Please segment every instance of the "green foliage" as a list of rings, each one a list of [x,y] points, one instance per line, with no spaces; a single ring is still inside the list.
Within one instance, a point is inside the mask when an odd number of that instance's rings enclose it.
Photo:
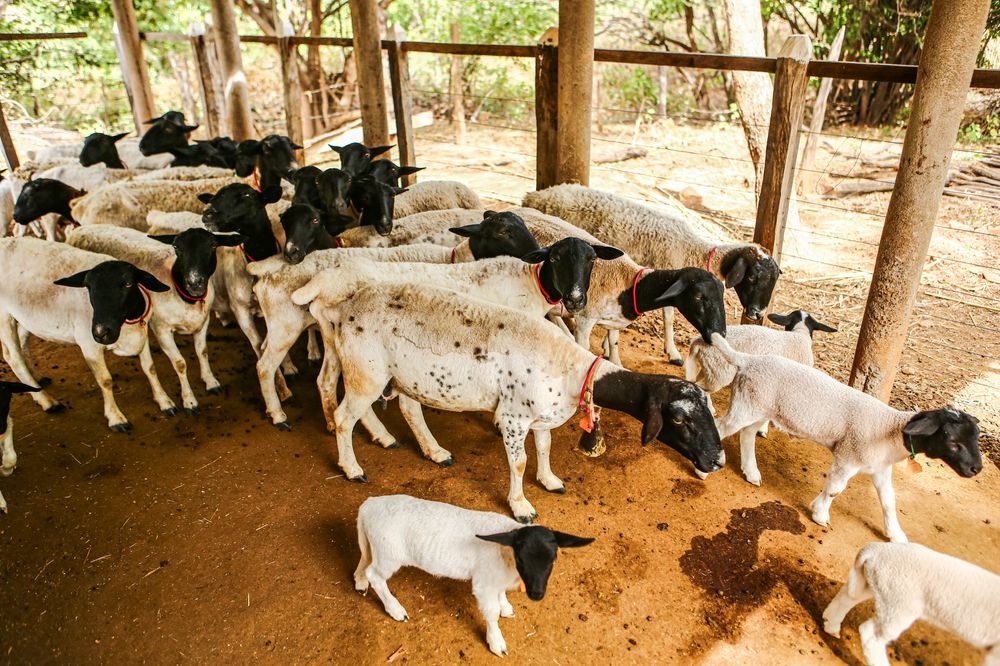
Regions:
[[[990,114],[975,121],[967,124],[961,128],[958,138],[959,143],[974,144],[994,144],[1000,141],[1000,114]]]
[[[623,65],[614,65],[603,68],[603,79],[611,107],[631,110],[636,109],[655,110],[657,102],[658,91],[648,69],[643,67]]]

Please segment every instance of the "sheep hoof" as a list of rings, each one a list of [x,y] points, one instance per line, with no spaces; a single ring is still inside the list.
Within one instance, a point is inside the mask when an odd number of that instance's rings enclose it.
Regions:
[[[669,361],[670,364],[676,366],[680,367],[684,365],[682,359],[678,358],[671,358]]]
[[[401,444],[398,440],[394,440],[387,444],[383,445],[383,449],[396,449],[401,448]]]
[[[38,381],[38,386],[43,389],[47,388],[48,386],[52,384],[52,379],[49,377],[43,377]]]
[[[278,429],[284,431],[291,431],[291,426],[287,421],[280,422],[272,424]]]
[[[516,521],[522,524],[531,524],[534,520],[538,518],[537,512],[533,512],[526,516],[514,516]]]
[[[436,463],[439,467],[446,468],[451,467],[455,464],[455,460],[453,456],[449,456],[449,457],[441,461]]]
[[[348,477],[348,480],[355,483],[364,484],[368,483],[369,480],[365,474],[363,474],[353,477]]]
[[[824,625],[824,631],[828,634],[836,638],[841,638],[841,626],[834,626],[828,623]]]
[[[195,406],[193,407],[185,407],[185,413],[189,416],[198,416],[200,413],[200,407]]]
[[[178,413],[178,409],[175,407],[172,407],[162,410],[163,414],[168,417],[173,417]]]
[[[207,393],[210,395],[222,395],[224,392],[222,385],[207,389]]]
[[[55,403],[43,411],[49,414],[54,414],[64,412],[66,409],[65,405],[61,403]]]
[[[132,428],[132,424],[126,421],[126,422],[113,425],[110,426],[110,429],[115,432],[124,433],[128,433]]]
[[[320,367],[322,364],[322,359],[320,358],[315,359],[310,358],[308,361],[309,365],[313,367]]]

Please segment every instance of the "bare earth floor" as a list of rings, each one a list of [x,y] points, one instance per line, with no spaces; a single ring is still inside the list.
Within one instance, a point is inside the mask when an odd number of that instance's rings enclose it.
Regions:
[[[236,330],[216,329],[212,358],[229,395],[202,398],[202,415],[165,418],[158,414],[136,361],[111,359],[121,405],[136,426],[132,435],[111,434],[104,425],[96,388],[76,348],[35,345],[38,375],[53,378],[52,392],[71,408],[51,417],[20,397],[13,407],[20,457],[18,470],[0,486],[12,510],[0,519],[0,661],[15,663],[309,663],[430,663],[493,663],[469,586],[405,569],[389,582],[412,619],[399,625],[385,614],[375,596],[358,596],[350,580],[358,556],[353,517],[366,496],[401,492],[475,508],[506,512],[507,464],[489,415],[429,413],[428,422],[458,463],[444,470],[421,458],[394,405],[384,415],[405,446],[381,451],[358,433],[355,447],[372,483],[357,486],[341,478],[312,383],[315,373],[296,352],[302,376],[290,383],[297,396],[288,411],[295,430],[279,433],[264,418],[249,347]],[[770,664],[862,662],[856,627],[872,611],[870,602],[848,615],[842,641],[822,633],[820,616],[862,544],[882,537],[882,521],[872,485],[860,477],[833,504],[831,530],[810,522],[807,505],[822,486],[831,455],[820,447],[775,433],[758,444],[764,487],[749,486],[732,465],[702,483],[693,476],[690,464],[662,446],[640,447],[637,422],[606,413],[609,451],[595,461],[576,454],[577,428],[564,425],[554,436],[553,469],[567,481],[567,495],[550,495],[531,479],[526,488],[545,525],[598,538],[591,547],[561,553],[546,598],[536,604],[517,592],[511,596],[517,616],[501,622],[514,663],[637,663]],[[964,480],[931,461],[920,475],[895,474],[902,524],[911,539],[995,569],[1000,561],[1000,471],[990,463],[976,479]],[[974,664],[982,654],[920,622],[898,641],[893,657],[911,664]],[[629,331],[622,336],[624,362],[634,369],[672,372],[651,335]],[[157,358],[164,385],[176,392],[176,378]],[[729,460],[739,460],[734,441],[728,441]]]

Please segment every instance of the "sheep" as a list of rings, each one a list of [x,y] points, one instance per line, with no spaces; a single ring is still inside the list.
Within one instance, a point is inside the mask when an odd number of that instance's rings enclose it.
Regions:
[[[182,148],[188,145],[188,140],[190,133],[197,129],[198,125],[186,125],[183,113],[173,111],[169,111],[158,117],[147,120],[145,124],[149,125],[138,144],[139,152],[144,156],[150,156],[169,152],[173,148]]]
[[[391,149],[392,145],[387,145],[369,148],[360,143],[353,143],[343,146],[336,146],[328,144],[329,148],[338,153],[341,163],[341,169],[349,174],[352,178],[362,176],[368,169],[373,157],[377,157]]]
[[[148,292],[162,292],[170,289],[147,272],[109,256],[30,238],[0,238],[0,266],[7,268],[5,278],[0,284],[0,343],[5,359],[20,382],[38,386],[25,360],[23,346],[29,334],[50,341],[78,345],[95,376],[103,397],[105,416],[111,429],[117,432],[127,432],[132,427],[116,404],[112,389],[112,379],[104,360],[104,350],[109,349],[123,356],[138,355],[160,410],[167,412],[177,409],[161,386],[155,370],[148,342],[146,325],[151,304]],[[31,395],[46,412],[58,411],[63,407],[44,390]]]
[[[80,165],[85,167],[102,164],[108,168],[122,170],[127,168],[121,159],[115,144],[127,135],[127,132],[112,135],[96,132],[85,137],[78,159]]]
[[[210,280],[216,268],[216,247],[236,247],[244,241],[241,236],[213,234],[204,229],[192,228],[181,233],[150,237],[136,230],[100,225],[79,228],[66,241],[74,247],[109,255],[143,269],[164,283],[172,285],[172,292],[150,294],[152,309],[148,322],[149,329],[154,333],[162,351],[168,357],[179,379],[183,406],[189,415],[197,414],[199,406],[187,377],[187,365],[174,340],[174,333],[194,336],[194,347],[203,381],[209,394],[221,394],[222,387],[212,372],[207,355],[208,312],[214,298],[214,292],[210,287]]]
[[[37,392],[42,389],[18,382],[0,381],[0,424],[4,424],[4,431],[0,433],[0,476],[6,477],[12,474],[17,464],[17,457],[14,447],[14,438],[13,421],[10,415],[10,402],[13,395],[28,392]],[[7,514],[8,506],[1,492],[0,494],[0,513]]]
[[[956,557],[937,552],[922,545],[873,542],[861,547],[845,584],[823,612],[824,631],[839,638],[844,617],[853,607],[870,598],[874,598],[875,616],[862,623],[858,628],[866,661],[873,666],[888,666],[886,648],[917,620],[924,620],[959,637],[978,648],[987,650],[984,664],[1000,665],[1000,576]]]
[[[439,577],[471,581],[473,592],[487,626],[487,643],[491,652],[499,656],[507,655],[507,646],[498,623],[499,617],[514,617],[514,611],[505,593],[522,585],[531,600],[540,601],[544,596],[558,549],[586,546],[595,540],[535,526],[526,527],[498,513],[471,510],[405,495],[370,497],[359,508],[357,520],[358,539],[361,556],[354,575],[355,589],[365,594],[371,585],[389,615],[398,622],[409,619],[404,608],[388,589],[387,582],[401,567],[413,566]]]
[[[634,259],[642,264],[658,268],[679,268],[687,266],[704,266],[723,280],[727,288],[733,287],[750,320],[760,320],[769,302],[781,269],[760,245],[753,243],[718,241],[702,238],[684,220],[666,215],[647,206],[604,192],[577,185],[559,185],[545,190],[526,194],[523,205],[557,216],[590,232],[605,242],[622,248]],[[665,350],[674,364],[681,365],[680,356],[672,342],[673,311],[668,307],[664,312],[665,336]]]
[[[713,334],[712,341],[724,359],[735,367],[729,411],[718,422],[719,434],[723,439],[739,431],[742,470],[748,482],[760,486],[761,476],[755,460],[755,433],[765,421],[771,421],[794,437],[815,441],[833,450],[833,459],[825,488],[811,503],[812,521],[828,527],[830,503],[858,472],[871,475],[881,503],[886,531],[891,541],[903,543],[907,540],[896,515],[894,490],[892,484],[892,465],[909,457],[914,464],[918,452],[935,459],[941,459],[962,477],[971,478],[982,470],[978,420],[969,414],[949,408],[917,412],[896,410],[874,397],[839,382],[821,371],[779,356],[769,355],[756,356],[735,351],[721,335]]]
[[[658,439],[686,457],[702,472],[716,471],[722,446],[703,391],[692,384],[672,377],[633,373],[604,363],[574,343],[550,323],[523,315],[517,310],[467,297],[457,291],[385,280],[363,283],[326,284],[318,296],[308,285],[292,294],[292,301],[301,305],[311,299],[310,311],[320,327],[326,351],[321,377],[333,375],[331,364],[340,362],[346,391],[334,414],[339,465],[351,481],[367,480],[353,453],[352,432],[358,419],[367,413],[376,399],[400,394],[430,407],[452,411],[493,411],[506,448],[510,474],[509,505],[518,522],[531,522],[538,515],[524,495],[522,481],[526,465],[525,438],[533,430],[537,455],[537,478],[547,491],[561,493],[566,488],[549,466],[550,431],[564,423],[584,404],[587,422],[595,422],[594,405],[624,412],[643,422],[643,444]],[[324,401],[334,401],[336,386],[325,382],[320,394]]]
[[[161,169],[169,166],[173,158],[169,153],[143,155],[139,148],[140,138],[126,138],[116,142],[115,146],[121,162],[130,170],[138,170]],[[33,167],[33,162],[37,165],[48,162],[66,162],[79,163],[86,143],[51,146],[41,150],[28,153],[29,163],[21,166]]]
[[[47,178],[36,178],[25,183],[17,197],[13,209],[13,220],[20,225],[28,225],[40,219],[45,232],[46,240],[55,241],[60,220],[67,220],[72,226],[76,224],[71,211],[72,202],[85,195],[83,191],[74,188],[60,181]]]
[[[234,164],[236,175],[243,177],[253,176],[256,189],[261,190],[280,185],[282,179],[287,178],[291,172],[298,168],[294,151],[302,148],[286,136],[271,134],[260,140],[247,139],[238,145]]]
[[[402,218],[417,213],[432,210],[438,210],[458,208],[473,209],[481,209],[482,205],[477,194],[462,183],[451,181],[424,181],[408,187],[406,192],[397,197],[395,204],[395,217]]]
[[[367,169],[366,174],[371,176],[380,182],[396,187],[400,186],[400,177],[414,174],[425,169],[425,167],[407,166],[401,166],[397,165],[388,159],[382,159],[371,163]]]

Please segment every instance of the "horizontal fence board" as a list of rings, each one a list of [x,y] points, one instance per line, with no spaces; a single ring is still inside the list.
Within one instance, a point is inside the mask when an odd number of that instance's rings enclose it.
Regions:
[[[88,32],[71,32],[69,33],[0,33],[0,41],[36,41],[47,40],[70,39],[80,39],[88,36]]]
[[[405,41],[400,43],[401,48],[406,51],[436,53],[454,55],[468,55],[535,58],[538,53],[537,46],[515,45],[502,45],[468,44],[421,42]],[[383,39],[383,48],[387,47],[388,41]]]

